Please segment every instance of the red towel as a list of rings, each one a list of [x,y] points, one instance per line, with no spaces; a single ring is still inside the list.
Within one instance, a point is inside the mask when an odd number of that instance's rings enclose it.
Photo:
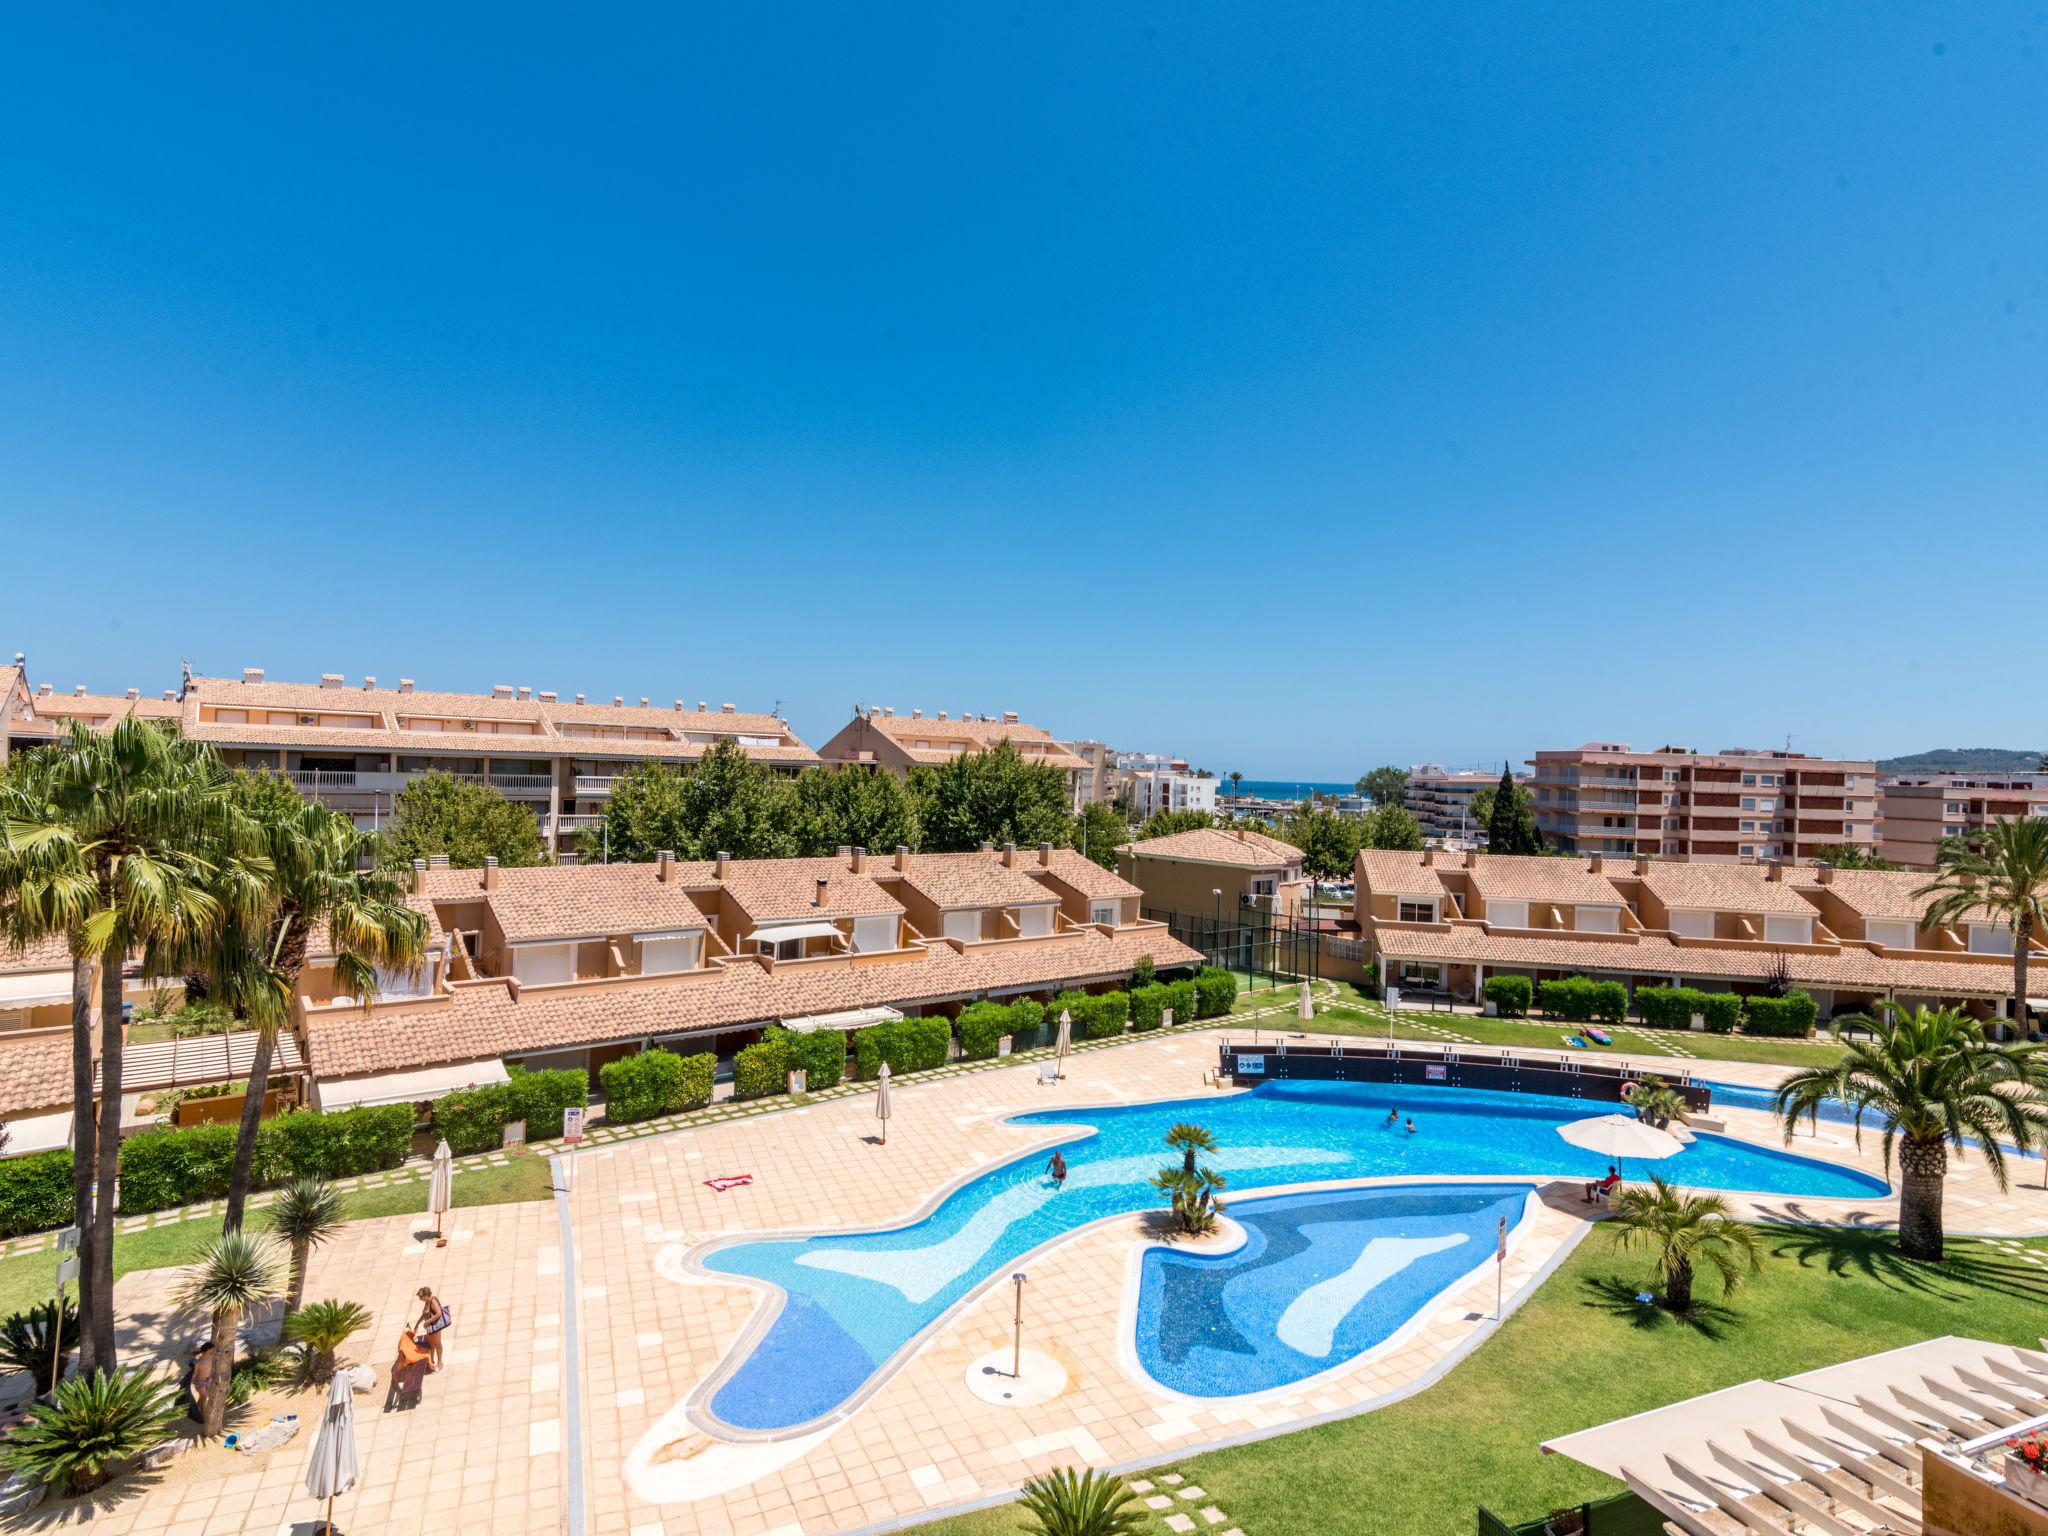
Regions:
[[[719,1176],[703,1181],[707,1187],[721,1193],[730,1189],[749,1185],[754,1181],[751,1173],[733,1176]]]

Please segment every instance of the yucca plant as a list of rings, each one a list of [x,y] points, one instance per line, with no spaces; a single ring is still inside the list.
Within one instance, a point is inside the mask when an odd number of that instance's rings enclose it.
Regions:
[[[270,1231],[290,1249],[290,1266],[284,1297],[287,1314],[297,1310],[302,1300],[306,1271],[312,1249],[330,1241],[344,1226],[343,1198],[340,1191],[324,1179],[306,1176],[283,1187],[271,1207]]]
[[[1030,1517],[1035,1536],[1135,1536],[1147,1527],[1147,1514],[1137,1495],[1123,1477],[1065,1468],[1031,1479],[1024,1486],[1020,1503]]]
[[[57,1327],[58,1301],[54,1299],[10,1316],[0,1323],[0,1367],[31,1374],[37,1396],[47,1393],[53,1384],[60,1362],[53,1354],[52,1328]],[[80,1335],[77,1307],[66,1297],[62,1309],[60,1354],[68,1357],[77,1347]]]
[[[140,1455],[164,1440],[179,1414],[175,1381],[133,1367],[110,1374],[98,1371],[59,1382],[49,1404],[37,1407],[32,1417],[16,1427],[0,1450],[0,1464],[35,1481],[58,1485],[66,1496],[84,1494],[106,1483],[112,1463]]]
[[[202,1411],[202,1431],[209,1437],[222,1433],[232,1382],[236,1336],[244,1316],[255,1306],[280,1295],[287,1259],[274,1238],[234,1230],[215,1240],[188,1274],[175,1295],[175,1303],[184,1310],[211,1313],[214,1349],[214,1369]]]
[[[284,1322],[284,1335],[307,1350],[307,1377],[316,1384],[330,1381],[335,1371],[337,1350],[350,1336],[368,1326],[373,1319],[369,1310],[358,1303],[328,1299],[314,1302],[290,1314]]]

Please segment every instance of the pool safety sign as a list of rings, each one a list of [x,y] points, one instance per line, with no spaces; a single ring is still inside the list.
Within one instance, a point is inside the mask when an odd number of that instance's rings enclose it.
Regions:
[[[1447,1066],[1443,1064],[1426,1064],[1425,1069],[1425,1077],[1426,1081],[1442,1082],[1447,1080]]]
[[[563,1142],[571,1147],[580,1144],[583,1139],[585,1107],[572,1105],[565,1108],[563,1114]]]
[[[1261,1055],[1253,1055],[1239,1054],[1235,1059],[1235,1070],[1238,1075],[1263,1075],[1265,1071],[1265,1057]]]

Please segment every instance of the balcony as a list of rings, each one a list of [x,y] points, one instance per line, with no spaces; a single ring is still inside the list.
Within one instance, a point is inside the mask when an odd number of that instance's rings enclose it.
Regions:
[[[429,772],[443,772],[439,770],[382,771],[378,770],[300,770],[284,770],[281,776],[305,793],[396,793]],[[473,773],[445,773],[448,777],[482,783],[483,775]]]
[[[573,792],[576,799],[601,799],[609,796],[618,775],[612,774],[576,774],[573,780]]]
[[[550,793],[553,782],[552,775],[545,773],[517,773],[492,771],[488,776],[490,786],[508,795],[544,797]]]

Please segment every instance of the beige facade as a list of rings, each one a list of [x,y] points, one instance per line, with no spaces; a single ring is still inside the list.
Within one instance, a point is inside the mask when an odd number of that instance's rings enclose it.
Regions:
[[[830,767],[883,769],[904,778],[913,766],[935,766],[1008,742],[1024,760],[1058,768],[1066,777],[1071,808],[1077,812],[1098,792],[1090,762],[1040,728],[1020,721],[1015,711],[1005,711],[1000,718],[963,711],[957,718],[942,709],[929,716],[921,707],[901,716],[887,706],[861,710],[819,750],[819,758]]]
[[[1228,921],[1250,909],[1283,916],[1299,913],[1306,890],[1299,849],[1243,828],[1203,828],[1134,842],[1118,850],[1118,874],[1142,890],[1147,911]]]
[[[1404,805],[1422,828],[1426,838],[1459,846],[1476,846],[1485,842],[1486,828],[1473,822],[1468,811],[1473,796],[1483,789],[1498,788],[1500,773],[1481,770],[1452,771],[1435,764],[1410,766]],[[1529,775],[1518,775],[1515,782],[1528,786]]]
[[[1576,749],[1539,751],[1530,761],[1537,823],[1547,846],[1567,853],[1680,857],[1695,861],[1747,861],[1818,858],[1826,848],[1843,844],[1875,853],[1879,815],[1874,761],[1822,759],[1792,752],[1735,750],[1710,755],[1674,745],[1639,753],[1620,743],[1589,743]]]
[[[1970,837],[1998,819],[2048,815],[2048,775],[1935,775],[1887,780],[1880,788],[1879,854],[1886,860],[1913,869],[1934,869],[1940,842],[1945,838]]]
[[[1084,764],[1080,785],[1080,797],[1083,803],[1113,804],[1120,792],[1121,782],[1117,767],[1117,753],[1105,743],[1093,740],[1070,743],[1069,748]]]

